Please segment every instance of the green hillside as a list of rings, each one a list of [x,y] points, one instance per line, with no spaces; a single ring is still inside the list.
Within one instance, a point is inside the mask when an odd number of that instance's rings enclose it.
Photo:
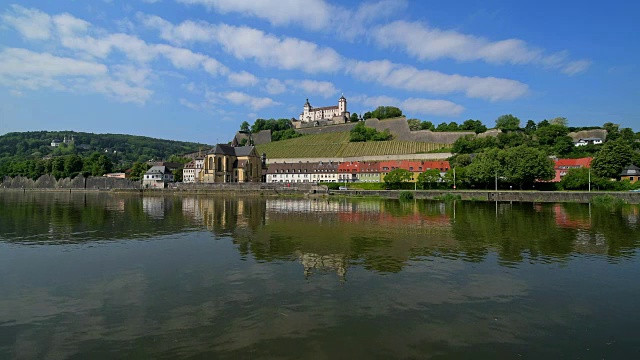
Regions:
[[[380,155],[395,155],[423,153],[451,146],[446,144],[427,143],[403,141],[354,142],[349,142],[349,132],[342,132],[340,133],[331,133],[311,135],[306,135],[298,138],[264,144],[257,146],[259,153],[266,153],[268,158],[300,158],[323,157],[346,157]]]
[[[96,153],[107,156],[117,169],[129,167],[136,161],[143,162],[150,160],[166,160],[172,155],[178,155],[197,151],[201,148],[206,149],[212,146],[197,143],[167,140],[141,136],[117,134],[98,134],[68,131],[37,131],[33,132],[13,132],[0,136],[0,170],[5,168],[12,163],[28,161],[38,161],[44,158],[73,155],[77,155],[84,158]],[[68,144],[62,144],[58,147],[50,146],[53,139],[63,140],[65,136],[69,138],[73,137],[73,142]],[[5,175],[0,171],[0,175]]]

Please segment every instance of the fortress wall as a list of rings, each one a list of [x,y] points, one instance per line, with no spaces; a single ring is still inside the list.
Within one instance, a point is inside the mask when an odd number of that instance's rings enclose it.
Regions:
[[[331,125],[325,126],[313,127],[299,128],[295,129],[296,132],[301,134],[308,135],[317,134],[330,133],[343,132],[347,132],[354,128],[358,123],[344,123],[346,124]]]
[[[576,132],[572,132],[568,134],[573,140],[575,142],[576,142],[581,138],[601,138],[605,140],[607,135],[607,131],[603,129],[597,129],[593,130],[585,130]]]
[[[406,117],[400,117],[398,118],[386,119],[382,120],[376,119],[370,119],[366,120],[366,126],[374,128],[379,131],[383,131],[387,128],[393,134],[394,140],[403,141],[410,141],[430,143],[452,144],[459,138],[470,134],[475,136],[475,132],[433,132],[429,130],[410,131]]]
[[[288,163],[311,162],[309,163],[318,162],[330,162],[365,161],[379,161],[402,160],[446,160],[453,155],[450,153],[427,153],[423,154],[412,154],[390,155],[376,155],[368,156],[348,157],[318,158],[285,158],[267,159],[267,164],[278,163]]]

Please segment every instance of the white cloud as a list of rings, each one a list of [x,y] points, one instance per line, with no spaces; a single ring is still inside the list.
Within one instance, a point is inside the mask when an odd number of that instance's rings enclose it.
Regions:
[[[336,94],[337,90],[333,84],[333,83],[326,81],[304,80],[286,80],[285,83],[290,87],[301,90],[307,94],[307,97],[311,97],[308,95],[313,95],[317,94],[325,98],[329,97]]]
[[[275,25],[286,25],[292,23],[296,23],[310,29],[319,30],[328,25],[333,15],[333,7],[322,0],[258,0],[254,1],[232,0],[178,0],[178,2],[190,5],[202,5],[209,9],[223,14],[233,12],[264,19]]]
[[[28,9],[18,5],[11,5],[9,10],[2,15],[2,20],[3,22],[12,26],[23,36],[28,39],[35,40],[45,40],[50,38],[51,26],[51,17],[47,14],[36,9]]]
[[[107,67],[102,64],[63,57],[59,57],[46,53],[37,53],[29,50],[18,48],[5,48],[0,54],[0,76],[9,77],[35,76],[48,78],[70,76],[95,76],[107,73]]]
[[[445,58],[450,58],[460,61],[483,61],[494,64],[538,64],[546,67],[557,68],[566,66],[581,71],[586,70],[587,66],[581,65],[570,66],[574,63],[567,64],[568,53],[564,52],[552,54],[547,54],[541,49],[530,46],[525,41],[518,39],[509,39],[497,41],[491,41],[485,38],[461,33],[433,28],[418,22],[409,22],[400,20],[379,27],[370,32],[373,38],[381,47],[398,47],[420,60],[435,60]],[[564,71],[568,73],[572,70]]]
[[[268,66],[288,70],[300,70],[311,73],[324,72],[335,72],[342,68],[342,57],[333,49],[326,47],[321,47],[314,43],[294,38],[275,36],[256,29],[243,26],[233,26],[225,24],[214,25],[209,23],[188,21],[175,25],[157,16],[138,14],[143,24],[148,27],[158,30],[161,38],[176,44],[180,44],[196,42],[209,42],[214,41],[220,44],[225,51],[242,60],[252,59],[263,66]]]
[[[282,93],[286,91],[286,87],[284,83],[281,81],[277,79],[268,79],[265,86],[265,90],[270,94],[274,95]]]
[[[85,33],[89,29],[90,25],[88,22],[78,18],[66,13],[59,15],[53,17],[53,22],[55,26],[57,31],[61,37],[68,37],[77,35],[81,33]]]
[[[353,9],[331,4],[324,0],[259,0],[255,1],[239,0],[178,0],[178,2],[189,5],[201,5],[209,9],[223,14],[230,13],[237,13],[247,16],[259,18],[267,21],[272,25],[276,26],[297,25],[307,29],[328,32],[332,31],[345,38],[352,39],[357,35],[365,32],[374,21],[390,17],[400,10],[405,8],[407,3],[405,0],[384,0],[373,2],[366,2]]]
[[[590,66],[592,62],[588,60],[580,60],[576,61],[573,61],[567,64],[562,68],[562,72],[570,76],[587,70]]]
[[[144,84],[147,73],[139,71],[137,77],[130,78],[131,69],[124,67],[114,67],[116,79],[112,78],[107,68],[104,64],[65,57],[60,57],[47,53],[37,53],[29,50],[16,48],[8,48],[0,52],[0,83],[15,90],[22,88],[33,90],[44,88],[52,88],[57,90],[77,92],[90,91],[104,94],[123,102],[143,103],[151,96],[152,91],[139,85]],[[130,82],[139,84],[129,84]]]
[[[463,92],[466,96],[494,101],[515,99],[524,95],[528,92],[528,86],[520,82],[508,79],[489,77],[469,77],[455,74],[451,75],[429,70],[419,70],[412,66],[395,64],[387,60],[380,61],[353,61],[348,68],[348,72],[362,81],[372,81],[382,85],[404,90],[443,94],[457,92]]]
[[[231,73],[227,76],[231,85],[243,87],[256,85],[260,80],[254,75],[246,71],[242,71],[235,73]]]
[[[252,28],[226,25],[216,26],[216,39],[226,51],[240,59],[253,59],[259,64],[287,70],[302,70],[309,73],[326,72],[334,72],[341,69],[341,56],[331,48],[321,47],[314,43],[293,38],[280,38]]]
[[[443,116],[455,116],[459,115],[465,110],[463,106],[450,101],[444,100],[417,98],[410,98],[403,100],[387,96],[375,96],[371,97],[367,96],[355,96],[350,99],[350,101],[370,107],[385,106],[395,106],[407,113]]]
[[[224,99],[234,104],[239,105],[243,105],[248,106],[254,110],[260,110],[260,109],[272,106],[279,105],[279,103],[269,98],[265,97],[255,97],[245,93],[236,91],[232,91],[218,94],[219,97]]]

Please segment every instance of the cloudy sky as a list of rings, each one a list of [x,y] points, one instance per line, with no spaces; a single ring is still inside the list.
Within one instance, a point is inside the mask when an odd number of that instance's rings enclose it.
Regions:
[[[220,0],[40,1],[22,0],[18,3],[0,2],[0,134],[12,131],[55,130],[122,133],[208,143],[227,142],[245,119],[298,117],[306,98],[315,106],[336,105],[341,93],[347,98],[349,111],[361,113],[381,105],[399,106],[407,116],[438,123],[478,118],[490,126],[501,114],[512,113],[524,121],[565,116],[573,126],[600,125],[609,121],[640,131],[640,76],[640,27],[637,23],[640,5],[632,1],[541,1],[530,2],[490,0],[430,1],[376,0],[366,1],[304,0]]]

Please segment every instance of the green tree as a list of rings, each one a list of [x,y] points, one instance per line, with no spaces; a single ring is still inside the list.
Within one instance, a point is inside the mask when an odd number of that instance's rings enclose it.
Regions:
[[[437,169],[430,169],[425,171],[420,174],[419,175],[417,179],[418,183],[420,183],[422,188],[424,189],[426,184],[430,190],[431,188],[432,183],[436,183],[440,181],[441,180],[440,171]]]
[[[609,122],[608,122],[603,125],[603,129],[607,130],[607,141],[614,141],[618,139],[620,135],[619,130],[619,126],[620,125]]]
[[[413,131],[420,130],[420,126],[421,124],[419,119],[411,118],[413,119],[408,119],[407,121],[410,131]]]
[[[400,188],[402,183],[405,183],[410,181],[412,177],[412,173],[408,170],[404,169],[396,169],[389,172],[383,179],[386,185],[391,188],[394,189]]]
[[[555,155],[560,156],[565,156],[569,154],[574,150],[575,146],[572,138],[568,136],[561,136],[556,138],[552,149]]]
[[[399,108],[391,106],[380,106],[375,109],[375,110],[371,112],[370,116],[373,118],[381,119],[379,120],[390,118],[399,117],[403,116],[402,112]]]
[[[67,155],[64,160],[64,172],[65,177],[74,177],[82,171],[83,167],[83,159],[78,155]]]
[[[458,128],[461,130],[473,131],[477,134],[481,133],[486,132],[487,128],[480,120],[476,120],[471,119],[464,121],[462,125]]]
[[[532,120],[528,120],[525,126],[525,131],[527,134],[531,134],[535,132],[537,129],[536,123]]]
[[[560,137],[567,136],[569,132],[569,130],[566,126],[554,124],[551,125],[540,127],[535,131],[535,136],[537,139],[539,144],[545,146],[552,146],[556,143],[556,139]]]
[[[488,188],[493,184],[501,169],[500,150],[496,148],[489,149],[482,153],[477,154],[470,165],[466,167],[466,177],[470,185]]]
[[[150,167],[147,163],[137,162],[135,162],[132,167],[130,179],[133,181],[140,181],[143,177],[143,176]]]
[[[431,121],[422,121],[420,124],[420,129],[423,130],[428,130],[435,131],[435,127]]]
[[[597,176],[605,178],[615,178],[619,179],[620,174],[622,170],[633,162],[634,156],[631,146],[626,143],[621,139],[613,141],[608,141],[603,145],[601,149],[594,157],[591,163],[592,169]]]
[[[559,185],[562,189],[567,190],[587,190],[589,185],[589,168],[576,168],[574,169],[569,169],[565,175],[561,179]]]
[[[355,113],[355,112],[351,114],[350,118],[350,122],[357,122],[359,121],[359,117],[357,113]]]
[[[366,120],[372,118],[372,113],[370,112],[365,112],[363,116],[363,119]]]
[[[526,146],[520,146],[503,150],[500,157],[502,162],[502,173],[506,181],[522,188],[533,184],[538,180],[550,180],[555,176],[554,166],[554,162],[547,156],[545,152],[535,148]]]
[[[353,142],[378,141],[383,141],[390,140],[392,137],[388,128],[381,132],[378,131],[374,128],[370,128],[366,127],[364,122],[359,122],[350,132],[350,141]]]
[[[511,131],[517,131],[520,127],[520,119],[510,114],[506,114],[508,115],[503,115],[496,119],[496,127],[504,132]]]
[[[565,126],[563,127],[568,127],[568,122],[567,118],[563,117],[556,117],[556,118],[549,120],[550,124],[554,125]]]
[[[250,124],[246,121],[241,122],[240,131],[246,132],[250,131]]]

